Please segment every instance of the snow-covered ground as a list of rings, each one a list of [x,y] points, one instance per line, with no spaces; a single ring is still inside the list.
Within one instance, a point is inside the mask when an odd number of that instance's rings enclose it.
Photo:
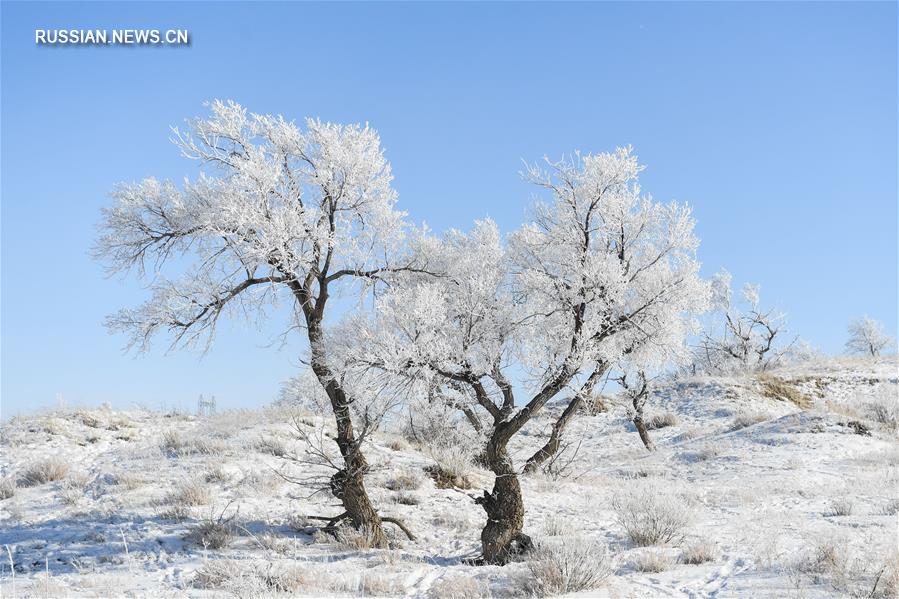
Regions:
[[[1,596],[309,596],[386,595],[425,597],[521,596],[534,593],[535,583],[527,560],[500,567],[467,565],[462,559],[477,555],[484,512],[472,499],[492,484],[490,473],[473,468],[468,489],[438,489],[424,471],[433,459],[396,433],[377,432],[366,451],[373,468],[365,483],[381,514],[402,518],[417,538],[410,542],[391,525],[396,547],[386,550],[358,549],[358,539],[348,533],[338,540],[315,529],[323,523],[307,517],[335,515],[341,510],[326,492],[313,493],[329,475],[326,469],[311,462],[284,408],[230,412],[207,418],[142,411],[72,410],[15,418],[2,427],[0,544],[3,554]],[[836,359],[798,365],[764,376],[710,377],[682,380],[661,389],[649,402],[649,411],[673,424],[651,431],[659,451],[647,454],[627,417],[625,406],[610,400],[607,412],[578,417],[567,436],[569,446],[554,472],[521,477],[527,511],[525,532],[545,544],[600,541],[608,547],[610,574],[595,589],[578,592],[584,597],[724,596],[807,597],[888,595],[896,590],[899,453],[896,430],[884,422],[897,405],[897,360],[893,357],[876,360]],[[677,502],[689,517],[680,536],[663,546],[635,547],[620,524],[612,497],[657,494]],[[540,445],[559,406],[550,406],[514,443],[519,464]],[[305,414],[296,425],[314,437],[324,421]],[[695,565],[683,563],[685,552],[698,546],[711,560]],[[213,535],[222,529],[234,533],[220,540]],[[286,481],[280,471],[304,484]]]

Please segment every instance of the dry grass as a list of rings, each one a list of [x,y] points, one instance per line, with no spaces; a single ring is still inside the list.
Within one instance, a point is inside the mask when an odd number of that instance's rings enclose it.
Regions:
[[[673,560],[669,554],[658,551],[643,551],[635,556],[630,562],[631,567],[636,571],[646,573],[659,573],[669,570],[673,565]]]
[[[133,490],[141,487],[146,484],[146,480],[139,475],[128,472],[116,472],[110,476],[111,484],[122,487],[127,490]]]
[[[69,464],[60,457],[53,456],[35,461],[28,465],[22,474],[18,482],[19,486],[26,487],[36,486],[64,479],[69,470]]]
[[[812,405],[812,401],[810,397],[802,392],[793,384],[781,378],[771,374],[765,373],[761,373],[755,377],[760,386],[762,395],[769,398],[781,401],[786,401],[791,403],[802,409],[809,409]]]
[[[287,565],[268,563],[250,563],[238,560],[222,559],[209,561],[196,571],[193,580],[193,586],[202,589],[224,591],[231,595],[240,597],[269,596],[274,593],[294,596],[309,590],[311,578],[307,571],[293,564]]]
[[[227,547],[232,541],[236,535],[235,531],[230,522],[218,520],[210,520],[205,520],[190,528],[187,537],[188,540],[205,549],[218,550]]]
[[[697,565],[713,561],[717,558],[718,550],[714,543],[707,540],[697,539],[684,546],[677,560],[682,564]]]
[[[387,489],[396,491],[405,490],[407,491],[419,489],[424,481],[423,475],[418,470],[404,470],[388,481],[385,485]]]
[[[181,457],[194,454],[211,455],[221,455],[226,451],[227,445],[223,440],[203,435],[185,435],[173,429],[169,429],[163,433],[162,439],[160,443],[160,448],[168,455],[176,457]]]
[[[179,484],[175,490],[164,498],[164,503],[174,506],[196,506],[208,504],[212,498],[212,493],[210,487],[204,482],[197,480],[185,480]]]
[[[830,502],[829,508],[825,515],[832,516],[850,516],[854,507],[853,501],[847,497],[838,497]]]
[[[770,420],[773,416],[769,413],[761,410],[746,410],[742,409],[737,412],[729,426],[729,430],[733,431],[745,428]]]
[[[601,582],[611,574],[610,561],[606,547],[597,541],[580,537],[571,537],[560,543],[542,543],[537,545],[527,563],[533,578],[533,591],[540,596],[557,595],[590,590],[597,588]]]
[[[435,482],[437,488],[450,488],[469,489],[473,486],[470,478],[473,468],[472,458],[469,451],[459,446],[435,447],[430,449],[430,453],[435,462],[435,464],[424,469]]]
[[[285,457],[289,454],[287,447],[281,439],[274,437],[266,437],[259,440],[255,445],[255,449],[261,453],[272,455],[276,457]]]
[[[489,586],[486,582],[467,576],[455,576],[453,577],[443,578],[436,582],[430,589],[428,595],[429,599],[479,599],[490,596],[490,591]]]
[[[8,499],[14,496],[17,490],[17,483],[14,477],[4,477],[0,482],[0,500]]]
[[[552,515],[544,519],[543,532],[544,535],[550,537],[566,537],[574,535],[577,528],[576,524],[570,520]]]
[[[652,413],[645,419],[645,425],[648,430],[656,430],[672,426],[676,426],[679,422],[679,419],[675,413],[668,411],[663,411],[665,412]]]
[[[339,548],[351,551],[366,550],[374,547],[374,537],[371,530],[366,527],[356,529],[350,526],[342,526],[338,528],[335,537]]]

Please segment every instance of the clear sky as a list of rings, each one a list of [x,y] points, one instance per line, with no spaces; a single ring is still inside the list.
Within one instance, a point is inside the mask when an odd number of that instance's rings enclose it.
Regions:
[[[475,218],[490,215],[507,231],[520,224],[533,191],[519,178],[521,163],[576,150],[597,152],[631,143],[645,164],[642,186],[659,200],[685,200],[695,207],[705,275],[727,267],[737,283],[759,282],[764,303],[786,311],[791,329],[829,354],[842,351],[848,319],[867,312],[897,334],[897,3],[640,3],[451,4],[25,3],[2,2],[2,415],[54,405],[60,393],[67,403],[194,407],[199,393],[214,394],[222,407],[258,406],[273,399],[282,380],[295,373],[302,344],[270,345],[275,329],[225,324],[210,354],[166,353],[163,341],[145,356],[123,355],[124,337],[109,336],[101,324],[106,314],[141,301],[145,294],[136,279],[108,279],[89,255],[101,211],[115,182],[198,174],[198,165],[181,158],[169,141],[169,126],[204,113],[203,100],[235,99],[254,111],[346,122],[369,122],[378,129],[394,170],[402,208],[434,229],[467,228]],[[36,47],[35,28],[188,28],[193,41],[189,47]]]

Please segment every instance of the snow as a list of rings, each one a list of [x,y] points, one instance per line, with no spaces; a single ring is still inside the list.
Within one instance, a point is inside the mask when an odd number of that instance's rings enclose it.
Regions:
[[[0,503],[0,546],[3,550],[2,596],[314,596],[387,595],[420,597],[519,596],[529,593],[530,572],[525,561],[503,567],[467,565],[463,559],[477,556],[484,512],[472,499],[491,486],[492,474],[475,468],[470,475],[472,489],[438,489],[425,474],[418,490],[390,490],[387,483],[402,472],[422,472],[432,459],[388,429],[375,434],[365,452],[373,468],[365,483],[380,513],[402,519],[417,537],[411,542],[392,526],[396,546],[388,550],[361,550],[314,531],[319,522],[301,517],[336,515],[341,509],[327,492],[312,493],[326,481],[330,470],[310,462],[283,407],[225,413],[203,418],[182,414],[102,409],[64,410],[18,417],[3,424],[0,464],[4,477],[20,478],[29,465],[57,455],[70,466],[66,479],[19,489]],[[624,402],[611,402],[608,412],[577,417],[566,436],[575,459],[562,458],[563,475],[521,476],[527,512],[524,531],[538,540],[559,532],[600,540],[608,545],[614,573],[596,589],[575,594],[584,597],[822,597],[870,593],[878,572],[896,555],[897,514],[888,507],[899,499],[899,446],[895,431],[865,417],[857,402],[873,396],[897,403],[897,359],[889,357],[874,360],[841,358],[791,365],[771,373],[810,398],[806,409],[784,398],[766,397],[756,375],[682,379],[660,388],[648,401],[647,414],[669,411],[677,415],[675,425],[651,431],[659,451],[647,454],[628,419]],[[673,490],[688,496],[694,515],[684,540],[657,548],[634,548],[616,521],[611,496],[639,482]],[[221,517],[236,525],[233,541],[223,549],[201,548],[185,538],[193,525]],[[551,404],[514,441],[511,449],[519,468],[543,439],[561,406]],[[208,503],[188,507],[188,519],[170,520],[171,494],[187,481],[210,488]],[[682,547],[699,539],[715,545],[714,560],[697,566],[677,563]],[[830,543],[846,557],[840,568],[810,568],[809,559]],[[652,551],[671,558],[667,571],[636,572],[633,560]],[[197,576],[218,566],[225,580],[203,589]],[[298,424],[308,431],[328,430],[327,421],[308,413]],[[161,449],[165,438],[195,445],[177,452]],[[756,423],[735,430],[734,418],[742,414]],[[852,504],[847,515],[833,515],[838,503]],[[307,482],[303,486],[283,480],[278,471]],[[281,446],[299,462],[273,455]]]

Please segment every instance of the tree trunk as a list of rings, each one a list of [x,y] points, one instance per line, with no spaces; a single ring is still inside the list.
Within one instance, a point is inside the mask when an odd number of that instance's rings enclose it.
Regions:
[[[645,425],[644,418],[644,408],[647,392],[647,384],[644,382],[641,389],[633,396],[634,417],[633,422],[642,442],[648,451],[655,451],[655,446]]]
[[[567,406],[559,418],[553,425],[550,437],[546,444],[528,459],[524,468],[525,474],[533,474],[547,460],[553,456],[559,450],[563,432],[582,404],[584,400],[582,395],[578,394],[572,398]]]
[[[567,426],[574,417],[580,407],[592,393],[598,381],[605,373],[607,369],[606,364],[599,364],[584,383],[578,393],[570,400],[568,405],[554,424],[549,439],[546,444],[527,460],[524,470],[526,474],[534,473],[544,462],[554,456],[561,446],[562,436]]]
[[[341,501],[347,517],[356,529],[364,530],[372,546],[376,548],[388,548],[388,542],[381,519],[370,500],[364,485],[364,475],[369,467],[360,447],[361,440],[355,438],[348,399],[345,392],[335,380],[329,369],[314,355],[318,352],[313,351],[312,368],[329,397],[336,423],[336,441],[344,462],[344,468],[335,473],[330,479],[330,489],[335,498]]]
[[[644,422],[641,408],[640,412],[635,415],[633,422],[640,437],[642,442],[648,451],[654,451],[656,449],[647,429]]]
[[[507,453],[505,441],[498,441],[496,432],[485,449],[485,461],[496,477],[492,492],[484,491],[484,496],[475,500],[486,510],[488,521],[481,534],[483,559],[486,564],[501,565],[508,563],[513,556],[531,548],[531,539],[522,532],[524,519],[524,505],[520,485],[511,460]]]

